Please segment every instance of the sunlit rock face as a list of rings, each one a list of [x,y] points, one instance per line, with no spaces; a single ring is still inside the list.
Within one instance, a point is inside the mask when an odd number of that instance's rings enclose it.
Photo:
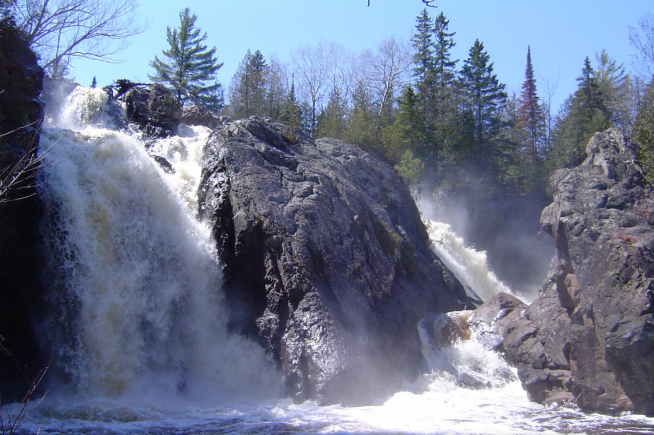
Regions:
[[[340,402],[347,404],[379,401],[397,388],[404,379],[415,375],[424,363],[416,325],[426,314],[463,309],[467,298],[461,285],[444,266],[429,247],[427,232],[408,190],[390,165],[356,146],[332,139],[321,139],[314,142],[280,124],[269,120],[251,118],[222,125],[213,132],[205,151],[203,177],[200,188],[200,213],[212,223],[224,269],[226,295],[232,328],[258,337],[282,368],[287,393],[297,400],[314,399],[322,403]]]
[[[559,171],[553,176],[554,200],[542,213],[541,225],[555,239],[557,255],[554,267],[539,299],[526,309],[525,315],[510,325],[504,344],[508,354],[518,366],[519,375],[532,400],[540,402],[574,398],[581,408],[588,411],[615,412],[632,409],[639,413],[654,414],[654,297],[652,283],[654,276],[654,197],[652,186],[635,163],[634,145],[615,129],[594,135],[587,147],[588,158],[577,168]]]

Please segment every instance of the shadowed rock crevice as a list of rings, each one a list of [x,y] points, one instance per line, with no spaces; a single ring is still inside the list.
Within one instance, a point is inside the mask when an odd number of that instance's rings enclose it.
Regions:
[[[256,335],[282,369],[288,394],[299,401],[311,398],[323,403],[367,403],[393,393],[404,380],[414,377],[423,364],[417,328],[418,321],[429,314],[463,308],[467,298],[461,286],[430,249],[426,230],[407,188],[389,164],[356,146],[332,139],[310,140],[297,133],[291,134],[287,126],[267,119],[252,118],[222,125],[215,130],[206,148],[200,192],[200,214],[212,225],[225,273],[225,287],[232,325],[240,331]]]

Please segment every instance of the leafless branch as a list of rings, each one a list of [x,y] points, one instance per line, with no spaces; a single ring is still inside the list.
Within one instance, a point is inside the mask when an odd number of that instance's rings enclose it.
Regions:
[[[54,355],[54,346],[47,364],[34,378],[30,379],[16,359],[12,353],[0,342],[0,349],[12,359],[27,382],[29,386],[27,391],[16,410],[6,413],[4,408],[1,403],[1,393],[0,396],[0,434],[5,435],[12,435],[17,433],[21,426],[27,422],[32,416],[35,411],[41,404],[47,395],[47,391],[34,403],[30,407],[30,403],[37,389],[43,380],[52,363]]]
[[[126,47],[126,39],[143,31],[144,27],[137,24],[134,18],[136,7],[136,0],[121,0],[114,2],[99,0],[17,0],[14,9],[19,26],[26,36],[27,41],[33,49],[41,55],[44,67],[55,77],[63,75],[72,59],[79,57],[107,62],[117,62],[114,56]]]
[[[647,13],[638,22],[638,29],[629,26],[629,37],[631,45],[639,52],[633,57],[633,64],[637,71],[648,81],[654,78],[654,15],[651,13]]]
[[[18,195],[14,197],[10,197],[10,193],[14,191],[31,190],[39,185],[34,183],[35,175],[43,166],[46,159],[51,153],[57,142],[36,154],[36,139],[37,135],[35,134],[29,147],[17,161],[5,167],[0,169],[0,204],[10,202],[22,200],[26,199],[35,195],[37,193],[33,192],[23,195]],[[36,124],[32,123],[10,132],[0,135],[0,138],[11,134],[22,129],[27,128]],[[47,165],[59,164],[54,162]]]

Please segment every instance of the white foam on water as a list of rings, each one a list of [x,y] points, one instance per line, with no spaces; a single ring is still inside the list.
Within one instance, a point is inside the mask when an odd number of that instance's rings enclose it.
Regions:
[[[63,111],[66,124],[77,129],[44,128],[41,139],[41,149],[57,150],[45,154],[45,168],[41,176],[40,195],[46,206],[45,238],[54,262],[52,268],[55,277],[49,298],[57,317],[49,321],[50,330],[62,333],[63,339],[53,336],[61,367],[78,392],[91,396],[124,397],[174,397],[181,394],[196,400],[231,400],[236,397],[276,397],[279,393],[279,376],[267,360],[262,349],[251,341],[227,333],[222,302],[221,275],[210,230],[194,218],[197,202],[189,199],[199,183],[201,154],[198,150],[208,135],[207,129],[188,129],[186,137],[159,141],[155,146],[168,151],[176,174],[165,174],[147,153],[139,135],[100,128],[83,123],[90,119],[103,125],[99,102],[106,101],[96,90],[79,87],[75,90]],[[90,109],[69,106],[90,103]]]

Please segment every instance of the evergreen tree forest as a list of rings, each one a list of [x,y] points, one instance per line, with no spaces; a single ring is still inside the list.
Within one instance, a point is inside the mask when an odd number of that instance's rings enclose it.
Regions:
[[[534,68],[538,55],[525,45],[524,79],[518,93],[509,95],[494,71],[494,64],[482,41],[475,41],[465,59],[454,59],[452,51],[456,44],[456,35],[445,15],[429,16],[434,9],[425,8],[416,20],[413,38],[407,44],[391,38],[357,56],[347,53],[342,46],[325,42],[298,48],[289,63],[282,63],[274,56],[267,58],[259,50],[247,52],[230,83],[228,104],[223,113],[236,119],[252,116],[271,117],[291,124],[313,138],[330,137],[344,140],[377,152],[392,164],[411,186],[447,194],[472,190],[503,195],[548,195],[550,175],[557,169],[575,166],[583,161],[587,142],[594,133],[614,126],[643,144],[642,163],[654,175],[654,145],[653,84],[648,76],[631,77],[605,50],[580,60],[576,91],[566,99],[561,108],[551,107],[536,78]]]

